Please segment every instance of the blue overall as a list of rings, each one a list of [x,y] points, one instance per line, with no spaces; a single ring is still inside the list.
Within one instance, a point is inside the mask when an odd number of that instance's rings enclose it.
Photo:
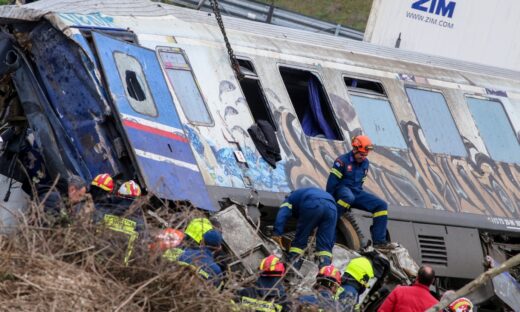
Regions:
[[[276,219],[274,227],[274,235],[279,236],[284,234],[285,224],[291,216],[297,219],[296,234],[289,251],[289,258],[293,258],[298,255],[302,255],[307,245],[309,236],[314,229],[317,228],[316,247],[317,254],[320,258],[320,266],[331,264],[332,251],[335,241],[335,233],[337,217],[337,212],[334,198],[329,194],[318,188],[304,188],[292,192],[280,207]]]
[[[212,252],[209,248],[205,247],[186,248],[183,253],[178,257],[178,262],[179,264],[188,266],[194,269],[195,272],[202,278],[207,281],[213,283],[218,289],[222,283],[222,271],[215,261]]]
[[[378,197],[363,190],[362,185],[366,178],[369,167],[369,162],[367,158],[361,163],[357,163],[354,158],[352,151],[339,157],[334,163],[329,176],[326,187],[327,192],[334,196],[337,204],[339,219],[345,210],[354,207],[372,213],[373,221],[373,225],[371,231],[372,239],[374,244],[382,244],[386,243],[386,234],[388,214],[387,209],[387,203]]]

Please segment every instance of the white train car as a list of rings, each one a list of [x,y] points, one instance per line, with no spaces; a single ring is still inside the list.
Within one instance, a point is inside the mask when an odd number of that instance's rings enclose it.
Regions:
[[[225,29],[244,78],[239,81],[233,71],[222,34],[213,14],[148,1],[42,0],[22,7],[8,6],[0,8],[0,22],[4,25],[1,56],[6,60],[1,72],[12,77],[2,80],[5,88],[15,93],[40,144],[48,175],[77,173],[88,179],[100,172],[109,172],[117,176],[136,177],[146,190],[170,200],[186,199],[206,210],[217,211],[230,199],[250,206],[251,212],[267,223],[283,198],[291,190],[310,185],[324,187],[332,163],[337,156],[348,151],[350,139],[360,133],[368,134],[377,146],[370,156],[371,168],[365,188],[389,202],[389,238],[404,245],[418,262],[431,264],[448,287],[483,273],[482,259],[488,254],[501,261],[507,257],[498,246],[518,247],[520,227],[520,76],[518,72],[398,50],[340,38],[231,18],[224,17]],[[259,120],[266,120],[274,127],[282,158],[272,167],[261,155],[247,130]],[[361,213],[357,216],[363,235],[368,238],[370,218]],[[360,240],[347,223],[347,243],[359,248]],[[54,134],[49,142],[39,133]],[[41,125],[42,110],[48,120]],[[31,110],[35,103],[40,103],[40,110]],[[10,176],[7,166],[1,173]]]

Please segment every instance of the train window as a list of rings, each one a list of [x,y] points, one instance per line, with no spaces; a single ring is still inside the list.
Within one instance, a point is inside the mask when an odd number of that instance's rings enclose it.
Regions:
[[[184,53],[179,49],[174,49],[162,50],[162,48],[159,52],[160,59],[169,81],[173,88],[187,119],[194,124],[205,125],[212,125],[213,121],[211,117],[194,76],[190,65]]]
[[[466,99],[471,113],[475,121],[480,134],[492,158],[498,161],[514,163],[520,163],[520,145],[509,120],[501,104],[498,100],[483,99],[468,97]]]
[[[241,71],[244,77],[240,82],[241,87],[253,117],[255,121],[262,120],[268,121],[276,131],[277,128],[275,124],[266,99],[262,90],[260,82],[252,62],[242,59],[238,59]]]
[[[146,80],[142,67],[138,60],[133,57],[123,53],[115,52],[114,54],[114,58],[118,72],[124,84],[125,94],[130,106],[138,113],[154,117],[158,114],[154,101],[148,86]]]
[[[345,77],[344,80],[347,86],[348,90],[360,93],[366,93],[378,95],[386,96],[385,91],[381,83],[372,81],[355,78]]]
[[[373,141],[375,145],[400,148],[405,150],[407,147],[388,100],[384,98],[375,98],[351,94],[352,102],[365,132]]]
[[[408,87],[406,91],[424,134],[427,142],[432,152],[448,154],[458,156],[466,156],[467,154],[460,135],[447,105],[445,98],[440,92],[418,89]]]
[[[342,136],[333,114],[328,98],[322,85],[317,76],[309,71],[285,67],[280,67],[280,72],[285,85],[298,118],[302,126],[304,132],[307,136],[323,138],[334,140],[343,140]]]

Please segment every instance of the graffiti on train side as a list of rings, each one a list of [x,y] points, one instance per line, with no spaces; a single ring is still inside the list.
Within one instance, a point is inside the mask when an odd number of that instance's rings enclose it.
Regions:
[[[498,163],[478,151],[468,140],[464,140],[468,155],[474,156],[465,158],[434,154],[429,151],[422,139],[419,125],[412,122],[405,122],[400,125],[405,131],[405,138],[409,144],[409,150],[397,150],[378,146],[370,156],[371,164],[370,174],[365,186],[370,191],[383,198],[393,205],[421,207],[442,210],[508,217],[520,217],[520,166],[514,164]],[[285,111],[277,114],[278,121],[283,127],[283,137],[280,141],[284,150],[290,151],[286,166],[287,173],[290,177],[291,189],[312,185],[324,187],[333,160],[339,155],[347,151],[347,145],[342,142],[331,142],[309,138],[294,127],[295,117],[292,113]],[[350,136],[359,134],[359,129],[349,129]],[[354,111],[348,109],[343,112],[351,116]]]
[[[213,182],[212,184],[225,187],[245,188],[244,176],[247,176],[253,184],[252,187],[258,190],[276,192],[288,192],[289,188],[286,177],[285,166],[285,161],[278,162],[276,169],[271,168],[267,162],[253,149],[246,146],[242,151],[247,165],[237,162],[234,152],[237,150],[229,147],[218,147],[216,143],[210,139],[201,140],[200,135],[195,129],[188,126],[184,126],[186,132],[199,160],[199,164],[203,167],[201,171],[207,179]]]

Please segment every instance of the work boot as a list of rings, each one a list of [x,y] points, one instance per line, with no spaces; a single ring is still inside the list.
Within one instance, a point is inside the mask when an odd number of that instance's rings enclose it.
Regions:
[[[293,253],[289,253],[287,257],[287,262],[299,271],[300,270],[303,263],[303,261],[300,256],[299,254]]]
[[[332,263],[331,258],[327,256],[319,256],[318,259],[318,265],[320,269],[325,266],[331,265]]]

